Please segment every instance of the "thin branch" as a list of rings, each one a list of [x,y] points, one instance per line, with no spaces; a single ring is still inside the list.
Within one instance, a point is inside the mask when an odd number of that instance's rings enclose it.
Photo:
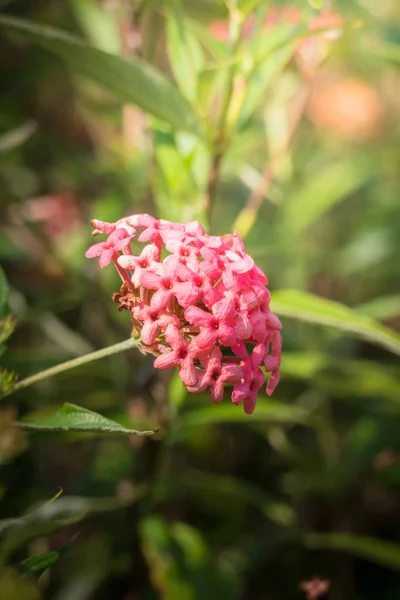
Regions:
[[[223,100],[217,131],[212,147],[212,155],[205,197],[205,211],[208,224],[210,227],[213,207],[217,194],[224,154],[229,143],[227,129],[229,112],[234,91],[237,64],[235,60],[228,70],[228,78]],[[240,20],[241,15],[236,9],[234,1],[230,12],[229,33],[229,41],[231,58],[234,57],[239,47],[242,36],[243,23]]]
[[[67,361],[33,375],[17,382],[14,386],[11,393],[16,392],[45,379],[49,378],[64,372],[111,355],[119,353],[132,348],[138,348],[141,341],[131,338],[124,341],[107,347]]]

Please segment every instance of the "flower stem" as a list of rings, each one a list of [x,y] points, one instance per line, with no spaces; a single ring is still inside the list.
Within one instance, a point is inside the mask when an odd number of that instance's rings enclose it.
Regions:
[[[219,121],[215,138],[212,143],[211,156],[211,160],[205,197],[205,211],[209,229],[210,230],[213,207],[216,197],[221,174],[221,169],[224,155],[229,144],[229,136],[227,131],[227,127],[229,112],[234,91],[235,78],[237,67],[235,59],[227,72],[227,78]],[[240,14],[236,8],[237,0],[232,0],[230,9],[229,32],[229,42],[230,54],[233,60],[240,45],[243,25]]]
[[[129,349],[139,347],[141,341],[131,338],[124,341],[67,361],[50,368],[42,371],[19,381],[14,385],[11,393],[13,393],[30,386],[38,382],[93,361],[122,352]]]

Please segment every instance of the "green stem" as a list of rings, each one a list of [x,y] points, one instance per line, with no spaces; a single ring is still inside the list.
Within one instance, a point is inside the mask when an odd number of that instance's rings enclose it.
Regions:
[[[228,70],[227,75],[227,79],[217,131],[216,135],[212,143],[211,161],[205,199],[205,211],[209,229],[210,229],[213,206],[215,201],[220,177],[223,158],[229,142],[227,128],[228,116],[234,90],[235,77],[237,65],[235,60]],[[241,42],[241,38],[243,23],[240,19],[240,15],[236,8],[236,1],[233,1],[230,12],[229,33],[230,56],[234,58]]]
[[[122,352],[129,349],[139,347],[141,341],[131,338],[124,341],[91,353],[67,361],[50,368],[42,371],[24,379],[16,383],[11,393],[13,393],[30,386],[38,382],[93,361],[115,354]]]

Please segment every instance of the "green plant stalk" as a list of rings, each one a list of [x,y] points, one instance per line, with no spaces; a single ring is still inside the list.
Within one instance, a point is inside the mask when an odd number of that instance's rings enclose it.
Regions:
[[[212,155],[205,200],[205,209],[208,226],[210,229],[213,205],[215,201],[222,163],[223,157],[229,143],[227,132],[227,124],[228,116],[233,94],[237,65],[236,60],[229,68],[226,88],[216,135],[212,144]],[[236,8],[235,3],[230,12],[229,35],[231,57],[234,57],[239,47],[242,35],[243,23],[240,19],[240,14]]]
[[[138,348],[140,344],[139,340],[130,337],[129,339],[107,347],[67,361],[50,368],[44,370],[22,380],[17,382],[10,393],[14,393],[18,391],[50,377],[54,376],[69,370],[79,367],[83,365],[133,348]]]

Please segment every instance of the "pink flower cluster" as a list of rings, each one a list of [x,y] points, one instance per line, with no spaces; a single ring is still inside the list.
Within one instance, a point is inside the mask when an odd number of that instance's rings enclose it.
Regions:
[[[221,402],[224,392],[224,384],[233,384],[232,401],[235,405],[243,402],[245,413],[253,413],[258,393],[265,380],[264,370],[271,373],[266,390],[270,396],[278,384],[281,355],[281,322],[269,309],[270,295],[266,287],[267,278],[246,252],[242,241],[237,233],[220,237],[207,235],[201,225],[196,221],[184,225],[154,218],[148,214],[132,215],[111,224],[93,219],[94,235],[108,234],[107,240],[90,247],[86,253],[87,258],[99,257],[101,268],[113,262],[123,281],[120,292],[112,295],[120,310],[129,310],[133,326],[133,334],[140,338],[143,350],[156,355],[155,368],[166,369],[177,366],[181,380],[190,392],[199,393],[209,388],[213,401]],[[137,241],[146,244],[138,255],[132,254],[131,241],[138,233]]]

